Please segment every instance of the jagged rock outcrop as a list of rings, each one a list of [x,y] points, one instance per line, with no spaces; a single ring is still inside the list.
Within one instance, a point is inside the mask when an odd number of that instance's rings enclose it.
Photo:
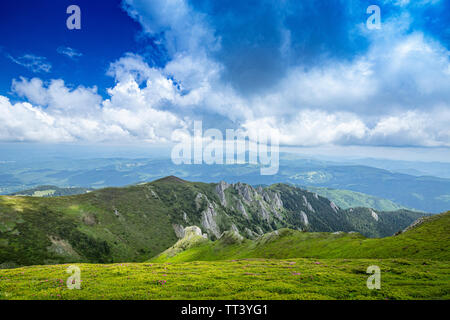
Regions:
[[[269,223],[270,219],[270,216],[263,203],[261,200],[258,200],[258,210],[257,212],[262,219],[268,221]]]
[[[277,209],[282,209],[283,207],[283,203],[281,199],[280,194],[277,192],[274,193],[274,199],[273,197],[274,204]]]
[[[339,209],[339,207],[332,201],[330,201],[330,205],[332,209],[333,209],[335,213],[338,213]]]
[[[243,237],[255,238],[280,226],[305,231],[322,231],[329,232],[339,230],[347,232],[353,230],[363,231],[370,228],[374,230],[372,234],[377,234],[384,224],[389,222],[377,213],[373,214],[370,210],[365,209],[369,216],[359,214],[364,208],[357,208],[349,210],[342,210],[332,201],[311,192],[292,186],[278,184],[267,187],[259,186],[255,188],[249,185],[240,182],[232,184],[222,181],[209,188],[197,188],[197,192],[193,195],[195,212],[188,208],[184,208],[179,219],[175,223],[182,226],[176,229],[177,238],[181,237],[181,227],[187,224],[198,224],[209,237],[218,238],[233,225],[232,230],[239,232]],[[372,225],[376,220],[378,227]]]
[[[231,231],[226,231],[222,233],[219,239],[220,242],[230,245],[231,244],[239,244],[243,242],[244,241],[244,237],[240,235],[240,234],[238,231],[234,230],[229,230]]]
[[[239,195],[243,197],[246,202],[250,203],[254,198],[255,190],[251,186],[239,182],[233,185],[234,189],[238,192]]]
[[[307,199],[305,195],[302,196],[304,204],[304,205],[309,211],[314,212],[315,212],[315,210],[312,206]]]
[[[305,212],[301,211],[302,219],[303,217],[303,222],[305,226],[308,226],[309,224],[308,218]]]
[[[237,204],[237,208],[238,212],[240,212],[244,217],[248,219],[249,217],[247,212],[245,208],[245,207],[240,199],[238,199]]]
[[[208,231],[214,235],[215,237],[219,237],[220,235],[220,230],[215,220],[217,214],[212,204],[208,201],[207,203],[207,207],[201,214],[202,218],[201,219],[201,223],[204,229]]]
[[[185,229],[182,225],[176,224],[172,224],[172,226],[177,237],[178,238],[180,239],[184,237]]]
[[[403,230],[402,231],[401,233],[405,232],[414,228],[420,225],[426,221],[426,220],[430,218],[428,217],[422,217],[416,220],[409,226]]]
[[[229,186],[230,185],[223,181],[221,181],[217,184],[216,189],[216,191],[219,197],[220,201],[223,206],[227,206],[226,196],[225,195],[225,191]]]
[[[373,218],[374,219],[378,222],[379,221],[379,217],[375,211],[371,210],[371,215]]]
[[[160,254],[168,256],[166,257],[171,257],[176,255],[183,251],[188,249],[205,241],[207,241],[207,234],[203,234],[201,230],[198,226],[190,226],[183,229],[184,237],[179,240],[171,247]]]

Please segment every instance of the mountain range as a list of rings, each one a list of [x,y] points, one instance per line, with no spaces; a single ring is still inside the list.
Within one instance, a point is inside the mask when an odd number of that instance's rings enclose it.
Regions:
[[[377,198],[388,200],[396,205],[374,201],[370,206],[378,210],[394,210],[398,207],[436,213],[446,211],[450,206],[450,179],[430,176],[415,176],[359,164],[292,158],[282,155],[278,173],[271,176],[260,176],[260,167],[253,165],[175,165],[168,159],[143,158],[137,159],[119,158],[59,159],[27,161],[23,160],[6,161],[0,164],[0,194],[20,193],[25,190],[43,185],[52,185],[62,187],[95,188],[116,187],[150,181],[171,175],[187,180],[210,183],[220,181],[231,183],[244,182],[253,186],[280,183],[292,184],[305,189],[312,188],[323,188],[362,193]],[[328,191],[326,195],[345,207],[340,194],[336,198]]]
[[[71,262],[98,262],[145,261],[159,254],[184,237],[184,229],[189,226],[196,226],[211,240],[220,239],[224,232],[232,231],[247,239],[258,239],[267,233],[286,228],[303,232],[335,232],[358,233],[366,237],[386,237],[404,229],[426,213],[402,209],[391,212],[382,212],[369,208],[357,208],[341,209],[333,201],[295,186],[280,183],[265,187],[255,187],[242,183],[229,184],[225,182],[213,183],[189,182],[173,176],[149,182],[120,188],[106,188],[72,196],[50,197],[0,196],[0,263],[3,267],[36,264],[49,264]]]

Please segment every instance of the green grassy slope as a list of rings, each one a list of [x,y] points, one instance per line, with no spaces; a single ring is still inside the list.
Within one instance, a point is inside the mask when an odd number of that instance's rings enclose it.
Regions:
[[[149,262],[143,263],[90,264],[76,263],[81,271],[81,290],[69,290],[66,286],[68,264],[58,265],[34,266],[0,270],[0,299],[46,299],[57,300],[80,299],[280,299],[369,299],[386,300],[409,299],[450,299],[450,257],[448,248],[450,243],[450,212],[425,218],[422,222],[397,236],[380,239],[368,239],[358,234],[309,233],[286,229],[266,234],[254,241],[244,239],[235,232],[226,232],[217,242],[193,237],[195,241],[193,248],[186,243],[176,249],[184,247],[186,251],[171,250],[172,258],[165,253]],[[369,290],[365,284],[368,278],[367,267],[377,265],[381,271],[381,290]],[[15,203],[16,209],[26,210],[25,203]],[[197,261],[193,260],[216,260],[212,261]]]
[[[79,264],[81,271],[81,290],[68,290],[65,284],[68,277],[66,270],[69,265],[43,266],[36,266],[5,270],[0,272],[0,299],[49,299],[53,300],[86,299],[227,299],[364,299],[388,300],[405,299],[450,299],[449,267],[448,262],[425,260],[390,259],[386,260],[370,259],[297,259],[283,260],[263,259],[230,261],[196,262],[167,264],[149,263],[132,263],[100,265],[96,264]],[[381,290],[369,290],[366,285],[368,275],[365,270],[373,264],[381,268]]]
[[[0,196],[0,264],[20,265],[58,263],[72,261],[97,262],[128,261],[143,261],[172,245],[177,239],[169,219],[169,213],[166,207],[161,205],[159,199],[153,197],[148,189],[136,186],[125,188],[109,188],[82,195],[50,198],[18,197]]]
[[[317,187],[309,186],[305,188],[311,192],[315,192],[320,195],[331,200],[338,206],[343,209],[347,209],[351,208],[362,207],[370,208],[381,211],[394,211],[402,209],[406,209],[406,207],[397,204],[390,200],[381,198],[366,194],[358,192],[347,190],[336,189],[321,187]]]
[[[215,242],[206,241],[174,256],[169,256],[165,252],[150,261],[157,262],[170,262],[222,260],[252,258],[274,258],[278,259],[297,258],[371,258],[379,259],[398,258],[430,259],[450,261],[450,212],[442,214],[425,218],[425,222],[399,235],[380,239],[368,239],[358,234],[342,233],[338,234],[322,233],[310,233],[284,229],[267,234],[255,241],[245,240],[240,241],[231,232]]]

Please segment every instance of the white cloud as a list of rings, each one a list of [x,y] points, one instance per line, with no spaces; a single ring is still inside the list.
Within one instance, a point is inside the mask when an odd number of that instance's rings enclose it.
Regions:
[[[339,112],[337,113],[327,113],[322,111],[308,110],[302,110],[295,118],[282,121],[275,117],[269,117],[256,119],[245,122],[243,126],[247,131],[249,136],[256,135],[261,129],[264,132],[271,132],[272,135],[278,135],[280,143],[284,145],[293,145],[312,146],[335,143],[339,142],[344,143],[349,140],[362,139],[367,133],[368,129],[362,121],[356,116],[352,114]]]
[[[410,111],[397,115],[392,115],[382,118],[370,132],[368,137],[372,144],[401,146],[408,145],[416,146],[437,147],[443,146],[450,147],[450,128],[448,124],[450,123],[450,109],[448,108],[438,108],[430,112],[426,113],[419,111]]]
[[[266,119],[271,119],[272,128],[276,128],[281,131],[284,143],[291,145],[317,145],[330,143],[343,144],[350,143],[374,145],[450,146],[449,124],[450,102],[450,53],[438,43],[425,37],[422,33],[413,33],[397,38],[376,41],[365,55],[346,63],[330,63],[321,67],[308,70],[301,68],[292,69],[285,79],[277,86],[268,92],[249,101],[249,107],[253,110],[252,117],[244,121],[245,125],[254,123],[255,127],[266,124]]]
[[[70,47],[63,47],[63,46],[57,48],[57,52],[60,54],[65,55],[70,58],[73,59],[75,59],[82,56],[83,54],[80,52]]]
[[[185,121],[169,111],[161,110],[165,101],[173,101],[178,93],[172,81],[163,76],[155,69],[150,68],[137,57],[127,56],[111,66],[111,74],[115,76],[117,81],[114,87],[108,90],[110,97],[104,101],[95,88],[86,88],[82,86],[70,88],[65,85],[63,80],[53,80],[47,83],[37,78],[29,80],[23,78],[13,81],[12,89],[17,95],[26,99],[30,103],[23,103],[11,104],[6,97],[0,96],[0,124],[1,128],[0,135],[1,140],[46,141],[91,141],[95,142],[106,141],[129,141],[164,142],[169,141],[172,133],[176,129],[182,129],[186,127]],[[145,85],[141,88],[135,78],[138,70],[145,80]]]
[[[81,116],[98,113],[102,98],[97,93],[97,88],[87,88],[80,86],[74,89],[66,87],[63,80],[53,80],[46,86],[42,80],[35,78],[29,80],[22,78],[19,81],[13,79],[12,90],[20,96],[26,98],[30,103],[42,106],[46,106],[46,112],[52,113],[69,114],[76,114]]]
[[[405,14],[384,22],[382,33],[366,34],[372,42],[367,52],[350,61],[329,61],[321,65],[308,68],[301,66],[292,67],[278,84],[259,95],[249,96],[239,93],[223,79],[224,65],[209,54],[220,45],[220,39],[216,39],[205,17],[193,11],[185,0],[154,1],[126,0],[126,6],[129,14],[141,23],[145,31],[156,37],[161,36],[170,53],[170,61],[162,68],[150,67],[141,56],[129,53],[111,64],[107,73],[115,79],[115,85],[108,90],[109,98],[104,100],[97,92],[97,88],[68,88],[61,79],[46,83],[36,78],[29,80],[23,78],[13,81],[12,90],[30,103],[11,105],[9,101],[2,100],[5,115],[0,114],[0,123],[3,127],[0,138],[4,140],[13,139],[16,132],[21,139],[56,139],[57,135],[62,140],[104,140],[169,141],[174,130],[187,128],[190,123],[206,114],[211,114],[211,123],[204,123],[204,127],[219,127],[222,120],[238,129],[254,132],[261,129],[278,134],[283,145],[314,146],[333,144],[349,145],[450,146],[449,124],[450,120],[450,54],[441,44],[419,32],[409,33],[410,17]],[[58,133],[49,134],[51,127]],[[290,46],[287,40],[282,46]]]
[[[46,58],[30,54],[26,54],[24,55],[16,58],[10,55],[7,55],[8,58],[15,63],[24,67],[36,73],[47,73],[51,71],[52,65],[48,62]]]
[[[410,5],[419,6],[433,5],[438,3],[442,1],[440,0],[413,0],[415,1],[407,0],[384,0],[384,3],[393,4],[398,6],[403,7]]]
[[[155,36],[162,34],[166,47],[172,56],[180,53],[191,54],[202,52],[206,50],[214,50],[220,45],[214,35],[214,31],[207,24],[203,15],[195,11],[191,8],[186,0],[165,0],[161,1],[131,0],[124,0],[124,7],[128,14],[136,20],[140,22],[145,32]]]
[[[352,145],[395,146],[450,147],[450,112],[448,108],[438,108],[428,114],[418,111],[409,111],[399,114],[380,117],[373,127],[369,127],[357,114],[339,112],[333,113],[311,110],[302,111],[294,118],[286,120],[281,120],[275,117],[268,117],[247,121],[243,125],[249,135],[255,135],[261,130],[278,136],[281,144],[288,146],[315,146],[336,144],[341,145]]]
[[[55,118],[48,114],[41,108],[35,107],[28,103],[18,103],[13,105],[6,97],[0,96],[0,136],[3,141],[47,141],[51,142],[70,141],[73,139],[64,128],[58,127],[55,126]]]

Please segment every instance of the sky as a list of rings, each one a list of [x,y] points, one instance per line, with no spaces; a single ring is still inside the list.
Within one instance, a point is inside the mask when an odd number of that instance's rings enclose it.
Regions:
[[[435,152],[441,162],[450,153],[450,0],[340,0],[259,0],[237,1],[169,0],[53,1],[14,0],[0,2],[0,143],[45,143],[162,145],[178,141],[187,132],[192,132],[194,120],[203,120],[203,128],[234,129],[250,135],[261,130],[278,137],[282,146],[338,150],[381,150],[379,157],[389,153],[388,148],[405,149],[404,158],[427,152],[431,161]],[[66,8],[77,4],[81,11],[81,30],[68,30]],[[366,24],[370,4],[380,6],[381,28],[369,29]]]

